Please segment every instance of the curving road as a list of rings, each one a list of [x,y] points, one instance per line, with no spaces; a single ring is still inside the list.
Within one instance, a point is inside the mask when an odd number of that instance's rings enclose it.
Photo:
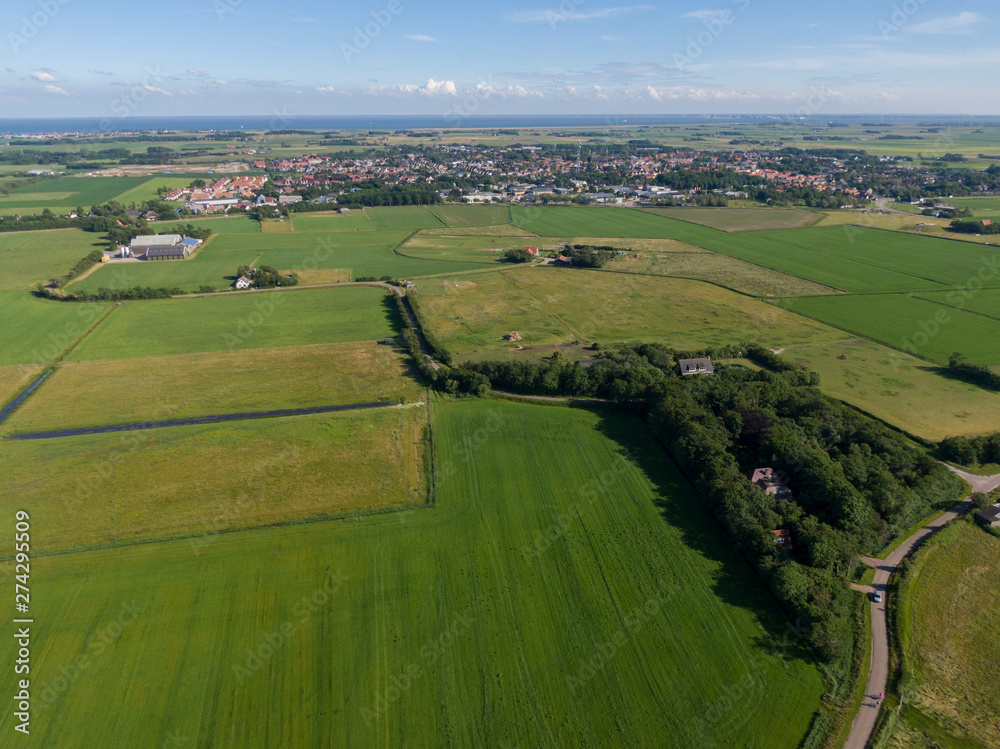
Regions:
[[[873,585],[863,590],[883,592],[883,603],[877,604],[872,601],[872,658],[865,700],[853,724],[845,749],[865,749],[875,725],[879,710],[878,696],[886,691],[889,659],[888,633],[886,611],[887,600],[886,595],[889,579],[903,560],[907,557],[927,538],[946,524],[969,510],[971,505],[971,500],[967,498],[953,508],[912,535],[883,560],[862,558],[865,563],[876,568]],[[1000,474],[987,477],[969,474],[948,466],[951,471],[967,481],[976,492],[988,493],[1000,487]]]

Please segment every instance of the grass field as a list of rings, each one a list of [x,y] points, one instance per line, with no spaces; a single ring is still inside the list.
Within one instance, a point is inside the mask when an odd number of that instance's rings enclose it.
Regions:
[[[157,191],[158,187],[166,187],[172,190],[188,187],[196,177],[188,176],[173,177],[159,175],[148,179],[137,186],[118,195],[115,199],[128,207],[134,202],[138,208],[143,201],[159,199]]]
[[[100,241],[102,235],[73,229],[43,231],[0,233],[0,291],[18,289],[31,289],[41,282],[47,282],[52,278],[66,275],[72,267],[96,248],[104,248],[108,243]]]
[[[391,348],[373,343],[346,343],[254,350],[251,355],[234,352],[217,352],[156,357],[65,363],[0,429],[21,432],[185,418],[199,416],[344,404],[423,399],[423,389],[407,376],[408,366],[402,355]],[[0,368],[0,379],[7,368]]]
[[[1000,570],[1000,540],[971,524],[959,523],[945,531],[918,554],[913,563],[916,572],[900,586],[905,603],[901,606],[908,666],[912,677],[906,707],[891,746],[895,749],[905,747],[1000,747],[1000,589],[995,583]]]
[[[441,222],[450,227],[461,227],[501,225],[510,223],[510,207],[506,205],[447,205],[445,206],[434,206],[430,210]]]
[[[522,346],[528,347],[595,340],[603,344],[637,341],[658,341],[681,348],[697,348],[752,339],[771,345],[842,339],[844,334],[787,313],[763,302],[697,281],[558,268],[528,268],[466,277],[449,277],[424,281],[419,286],[421,303],[437,336],[458,354],[490,354],[515,348],[500,339],[515,330],[523,336]]]
[[[1000,289],[994,289],[972,290],[975,288],[971,286],[966,290],[955,290],[946,293],[922,294],[920,296],[929,300],[991,317],[1000,320]],[[1000,275],[996,280],[1000,281]]]
[[[377,230],[384,230],[440,228],[446,225],[432,213],[429,207],[423,206],[397,206],[393,207],[382,207],[366,208],[365,212]]]
[[[1000,321],[917,298],[901,295],[869,295],[865,296],[819,297],[780,300],[781,306],[855,333],[877,340],[899,349],[945,364],[953,352],[963,352],[972,362],[988,365],[1000,364]]]
[[[116,307],[113,313],[73,351],[69,359],[75,361],[130,358],[216,351],[236,351],[284,346],[376,340],[395,334],[385,290],[374,287],[345,287],[277,292],[234,292],[219,296],[135,302]]]
[[[331,232],[354,231],[373,231],[374,227],[363,210],[354,210],[346,214],[341,214],[337,212],[308,212],[291,214],[291,221],[296,232]]]
[[[421,435],[426,419],[425,406],[411,405],[396,408],[166,428],[35,441],[2,441],[0,451],[5,468],[4,503],[30,507],[34,521],[45,527],[47,551],[251,527],[403,504],[418,500]]]
[[[288,234],[293,232],[294,228],[292,222],[286,218],[280,218],[276,219],[266,219],[260,223],[260,229],[262,234]]]
[[[529,241],[519,236],[463,235],[454,236],[445,234],[419,232],[408,240],[397,251],[409,257],[431,260],[446,260],[462,262],[496,263],[504,250],[522,248],[529,245]],[[565,241],[557,239],[532,238],[530,242],[534,246],[542,246],[546,244],[559,244]]]
[[[576,237],[568,240],[572,244],[589,244],[595,246],[611,246],[636,252],[662,253],[666,252],[711,254],[711,251],[673,239],[602,237]]]
[[[102,204],[142,185],[148,181],[149,177],[60,177],[53,179],[48,179],[14,188],[8,196],[0,196],[0,208],[59,208],[74,209],[79,206],[88,209],[94,205]]]
[[[477,236],[484,235],[491,236],[522,237],[528,239],[538,236],[533,233],[512,224],[507,223],[494,225],[476,226],[452,226],[445,228],[424,229],[420,233],[425,235],[438,234],[450,236]]]
[[[329,523],[216,536],[202,549],[186,541],[33,559],[47,592],[33,608],[38,643],[33,671],[37,714],[27,746],[79,747],[159,746],[171,735],[191,737],[204,746],[666,746],[797,747],[819,702],[821,683],[816,669],[767,645],[785,630],[777,611],[683,480],[648,439],[641,424],[622,416],[509,404],[467,402],[442,404],[436,422],[440,488],[436,509]],[[89,658],[68,683],[57,683],[61,668],[83,655]],[[13,658],[15,645],[11,639],[0,647],[0,657]],[[13,715],[0,715],[0,730],[11,731]],[[575,445],[551,461],[552,446]]]
[[[0,366],[0,409],[9,402],[41,372],[41,366]]]
[[[849,403],[911,434],[936,442],[950,436],[994,433],[1000,423],[1000,396],[964,382],[946,377],[938,366],[870,341],[845,341],[793,347],[782,353],[783,357],[804,365],[821,376],[822,389],[831,395]],[[838,358],[842,355],[847,355],[846,361]]]
[[[94,323],[105,309],[107,305],[63,303],[38,299],[26,292],[14,291],[1,291],[0,296],[0,320],[17,322],[13,324],[0,325],[0,365],[34,364],[39,365],[49,362],[55,358]]]
[[[735,231],[744,231],[798,228],[810,226],[823,216],[820,213],[797,209],[773,208],[679,208],[649,208],[643,210],[652,214],[689,222],[728,232]]]
[[[638,258],[627,257],[610,262],[605,266],[605,270],[702,280],[757,297],[780,297],[837,294],[835,289],[725,255],[701,251],[700,253],[664,252],[642,252]],[[672,241],[668,240],[643,240],[648,241]]]
[[[207,227],[215,234],[260,234],[260,223],[247,215],[233,215],[217,218],[182,220],[178,222],[172,221],[155,222],[150,226],[158,233],[178,232],[189,223],[197,227]]]
[[[605,237],[668,238],[685,239],[676,233],[683,230],[684,224],[677,226],[678,222],[645,212],[624,208],[571,206],[563,207],[515,207],[511,208],[513,224],[542,236],[582,236]]]

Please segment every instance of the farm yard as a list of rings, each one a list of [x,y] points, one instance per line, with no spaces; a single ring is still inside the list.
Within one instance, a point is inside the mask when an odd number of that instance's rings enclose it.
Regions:
[[[85,567],[77,554],[40,557],[36,574],[47,581],[47,595],[38,603],[38,638],[48,643],[35,667],[44,727],[26,745],[44,746],[48,736],[69,736],[60,746],[148,745],[165,735],[197,735],[210,744],[238,742],[242,746],[491,744],[544,745],[559,739],[578,745],[597,735],[610,744],[684,746],[699,742],[780,749],[797,747],[819,702],[821,682],[815,667],[761,645],[785,627],[778,611],[670,464],[646,437],[640,424],[624,416],[571,409],[479,402],[436,405],[436,462],[442,473],[437,508],[337,522],[281,527],[87,552]],[[64,689],[53,688],[62,666],[73,661],[115,621],[123,634],[90,658],[90,667]],[[93,721],[95,701],[115,701],[116,721]],[[470,434],[478,435],[475,465],[463,457]],[[545,455],[559,443],[578,446],[553,462]],[[564,529],[552,542],[536,541],[554,522]],[[236,721],[231,717],[247,703],[258,706]],[[0,716],[0,730],[10,730],[10,713]],[[12,642],[0,646],[0,657],[12,653]],[[209,507],[191,513],[208,519]],[[132,667],[137,659],[155,668]],[[291,679],[306,691],[287,688]]]

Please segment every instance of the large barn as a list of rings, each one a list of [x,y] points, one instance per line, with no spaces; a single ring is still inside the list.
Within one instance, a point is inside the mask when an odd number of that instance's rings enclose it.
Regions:
[[[130,246],[133,256],[147,260],[183,260],[200,244],[201,240],[190,239],[177,234],[141,236],[133,239]]]

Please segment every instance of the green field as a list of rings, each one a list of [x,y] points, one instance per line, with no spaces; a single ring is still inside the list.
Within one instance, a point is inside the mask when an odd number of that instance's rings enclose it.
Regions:
[[[1000,570],[1000,540],[971,524],[961,522],[945,530],[916,555],[911,572],[901,586],[901,614],[904,633],[903,646],[906,652],[907,700],[890,745],[893,749],[945,747],[1000,748],[1000,588],[995,584]]]
[[[529,347],[596,341],[605,344],[651,340],[684,349],[754,340],[773,346],[844,338],[844,334],[785,312],[761,301],[697,281],[583,270],[539,267],[423,281],[419,286],[421,304],[436,335],[458,354],[485,356],[516,349],[501,338],[515,330],[524,338],[520,346]]]
[[[188,187],[196,177],[187,175],[178,177],[162,176],[158,175],[148,179],[139,185],[118,195],[114,198],[129,208],[133,202],[138,208],[143,201],[159,199],[157,188],[166,187],[172,190]]]
[[[37,643],[33,673],[37,712],[26,747],[159,746],[167,736],[195,737],[202,746],[691,746],[798,747],[819,704],[821,681],[815,668],[768,645],[785,633],[782,619],[724,535],[637,421],[619,415],[486,402],[442,403],[435,425],[440,483],[436,508],[334,523],[245,532],[192,540],[34,559],[33,574],[47,586],[33,608]],[[0,730],[11,732],[13,716],[8,710],[0,718]],[[56,681],[66,664],[78,667],[72,679]],[[12,660],[15,644],[8,638],[0,656]]]
[[[667,251],[640,253],[638,258],[628,257],[615,260],[605,265],[605,270],[701,280],[716,284],[739,292],[763,298],[778,297],[837,294],[835,289],[725,255],[705,252],[688,253]]]
[[[190,224],[198,228],[205,227],[211,229],[214,234],[260,234],[260,223],[247,215],[234,215],[217,218],[182,220],[178,222],[170,221],[154,222],[150,227],[157,233],[181,232],[184,226]]]
[[[571,206],[563,207],[515,207],[511,208],[513,224],[542,236],[582,236],[605,237],[668,238],[687,240],[677,233],[685,231],[685,224],[645,212],[624,208]]]
[[[990,289],[976,290],[971,286],[964,289],[957,289],[947,293],[921,294],[921,297],[938,303],[988,316],[1000,320],[1000,289]],[[1000,275],[996,278],[1000,282]]]
[[[21,186],[13,189],[8,196],[0,196],[0,208],[61,208],[74,209],[79,206],[88,209],[94,205],[102,204],[146,183],[150,177],[60,177],[53,179],[48,179]]]
[[[529,245],[541,247],[549,245],[561,245],[565,240],[549,238],[532,238],[528,240],[518,236],[464,235],[452,236],[447,234],[418,232],[404,243],[397,251],[409,257],[431,260],[447,260],[461,262],[497,263],[504,249],[519,249]]]
[[[116,544],[273,524],[418,502],[421,482],[419,453],[426,416],[425,406],[411,405],[384,409],[164,428],[33,441],[0,441],[0,458],[5,466],[2,507],[28,507],[38,527],[45,527],[46,551]]]
[[[403,356],[391,348],[369,342],[261,349],[249,355],[242,352],[220,352],[115,360],[102,360],[62,363],[54,374],[0,429],[25,432],[174,419],[211,415],[384,401],[398,402],[402,398],[411,403],[423,399],[423,389],[408,375],[408,365]],[[6,370],[16,368],[0,368],[0,383]]]
[[[819,213],[806,210],[779,208],[650,208],[642,210],[653,214],[697,224],[724,231],[745,231],[798,228],[810,226],[823,216]]]
[[[791,347],[784,351],[782,356],[818,373],[825,392],[911,434],[936,442],[950,436],[961,435],[969,436],[995,433],[1000,422],[1000,396],[968,383],[945,376],[940,367],[893,349],[867,341],[846,341]]]
[[[42,371],[40,366],[0,366],[0,408],[7,404],[27,386]]]
[[[953,352],[963,352],[972,362],[989,365],[1000,364],[1000,321],[969,312],[955,309],[921,299],[902,295],[869,295],[865,296],[819,297],[782,300],[778,303],[787,309],[804,314],[840,328],[877,340],[899,349],[946,365]]]
[[[35,298],[27,292],[13,291],[1,291],[0,296],[0,320],[17,322],[13,324],[0,325],[0,365],[30,364],[41,365],[49,362],[58,356],[96,321],[107,305],[62,303]]]
[[[70,361],[117,359],[215,351],[234,351],[285,346],[377,340],[394,334],[393,314],[383,289],[363,286],[326,289],[296,290],[277,292],[233,292],[218,296],[134,302],[115,308],[111,315],[71,353]]]
[[[431,212],[429,207],[421,206],[399,206],[395,207],[384,207],[366,208],[365,211],[374,226],[379,230],[387,230],[407,229],[411,230],[443,227],[444,223]]]
[[[448,205],[444,206],[435,206],[429,210],[442,222],[450,227],[490,226],[508,224],[510,220],[510,207],[506,205]]]
[[[363,210],[353,210],[345,215],[335,212],[308,212],[291,214],[291,220],[296,232],[330,232],[353,231],[373,231],[374,227]]]
[[[43,231],[0,233],[0,290],[30,289],[53,278],[66,275],[72,267],[96,248],[103,249],[108,243],[100,240],[103,235],[73,229]]]

